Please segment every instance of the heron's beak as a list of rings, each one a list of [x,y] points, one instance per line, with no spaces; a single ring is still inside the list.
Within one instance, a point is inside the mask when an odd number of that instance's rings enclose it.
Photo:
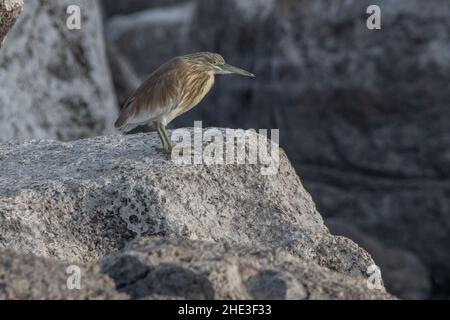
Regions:
[[[236,74],[249,77],[255,77],[255,75],[242,69],[238,68],[228,64],[223,64],[225,65],[221,65],[220,68],[225,74]]]

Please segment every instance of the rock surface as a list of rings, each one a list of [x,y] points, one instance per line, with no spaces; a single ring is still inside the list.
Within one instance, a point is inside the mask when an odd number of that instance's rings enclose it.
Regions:
[[[175,126],[192,126],[192,121],[202,119],[205,125],[247,128],[280,128],[282,144],[316,202],[325,219],[338,217],[378,241],[382,247],[402,249],[413,253],[425,264],[432,279],[434,294],[450,293],[450,217],[449,213],[450,145],[448,123],[450,119],[449,102],[450,60],[450,8],[447,0],[415,1],[380,0],[382,31],[373,31],[366,29],[367,7],[373,3],[368,0],[329,1],[325,0],[265,0],[216,2],[207,0],[175,1],[175,6],[166,6],[157,1],[134,0],[132,5],[125,10],[119,6],[129,1],[118,0],[108,10],[109,14],[131,13],[119,19],[131,21],[138,16],[148,17],[145,23],[118,25],[114,17],[108,19],[107,35],[114,33],[116,37],[110,37],[142,77],[170,57],[192,51],[209,50],[222,53],[230,63],[242,66],[256,74],[256,79],[250,83],[237,78],[219,80],[214,90],[200,106],[174,122]],[[170,13],[188,2],[195,7],[187,16],[171,15],[164,21],[157,22],[151,18],[156,11]],[[149,34],[152,41],[145,41],[144,36]],[[172,35],[180,30],[176,37],[164,35]]]
[[[280,250],[303,266],[315,266],[317,278],[325,272],[330,273],[316,291],[305,288],[306,297],[320,297],[320,287],[327,291],[321,296],[339,298],[337,290],[331,288],[325,289],[325,282],[343,280],[347,284],[342,297],[380,297],[384,294],[370,293],[365,285],[367,268],[375,263],[366,252],[348,239],[331,235],[325,226],[309,194],[304,190],[298,177],[283,152],[280,153],[278,175],[261,175],[261,165],[176,164],[158,151],[161,142],[155,133],[129,136],[108,136],[65,143],[48,140],[0,144],[0,247],[21,254],[31,254],[47,258],[83,264],[97,263],[106,255],[122,250],[131,240],[142,237],[160,237],[177,239],[182,242],[163,244],[161,250],[169,252],[173,246],[210,246],[186,241],[191,240],[222,244],[217,246],[218,254],[225,254],[225,245],[231,248],[242,246],[264,248],[269,251]],[[107,268],[107,263],[101,265],[118,283],[116,267]],[[230,249],[230,256],[242,256],[240,249]],[[279,271],[287,277],[295,275],[296,271]],[[269,267],[272,262],[259,261],[261,268]],[[232,266],[226,264],[212,267],[227,270]],[[215,255],[203,257],[209,261]],[[358,281],[358,288],[350,288]],[[125,264],[123,268],[135,267]],[[146,242],[137,245],[149,246]],[[175,258],[168,255],[167,261]],[[199,264],[210,265],[207,261]],[[151,261],[141,261],[148,265]],[[152,293],[162,293],[155,289]],[[237,147],[243,142],[238,140]],[[251,287],[260,285],[256,282]]]
[[[70,286],[71,290],[68,285],[68,279],[72,272],[70,263],[59,262],[54,260],[38,257],[31,255],[23,255],[7,250],[0,249],[0,300],[38,300],[49,299],[53,300],[70,299],[84,300],[89,299],[125,299],[129,297],[116,291],[114,282],[107,276],[102,274],[99,268],[94,266],[84,268],[80,266],[80,291]]]
[[[141,238],[119,253],[106,257],[100,264],[103,271],[115,280],[119,291],[127,294],[134,299],[152,299],[162,297],[184,299],[258,299],[271,300],[338,299],[392,299],[393,297],[380,290],[368,290],[365,281],[340,274],[318,266],[314,263],[302,260],[281,249],[269,249],[257,247],[235,246],[231,247],[227,244],[193,240],[149,238]]]
[[[112,132],[112,124],[117,113],[116,102],[108,67],[106,62],[100,9],[96,1],[80,0],[65,0],[61,1],[28,1],[15,26],[9,34],[4,46],[0,52],[0,140],[4,141],[12,139],[21,140],[32,138],[46,138],[62,140],[72,140]],[[81,9],[81,29],[70,30],[65,23],[69,17],[66,12],[69,5],[79,5]]]
[[[23,6],[23,0],[0,0],[0,48],[1,48],[5,39],[7,34],[14,24],[17,18],[20,14],[22,10]]]

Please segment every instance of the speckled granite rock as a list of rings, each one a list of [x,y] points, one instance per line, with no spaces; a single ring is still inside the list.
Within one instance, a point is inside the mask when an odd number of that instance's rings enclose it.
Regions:
[[[115,280],[118,290],[135,299],[172,298],[185,299],[263,299],[267,300],[300,299],[392,299],[393,297],[382,290],[369,290],[364,280],[350,277],[319,266],[315,263],[298,258],[281,249],[269,249],[256,246],[231,246],[227,244],[193,240],[151,238],[140,238],[119,253],[106,257],[100,264],[103,271]]]
[[[243,245],[258,245],[270,248],[282,248],[294,255],[341,273],[365,279],[367,267],[373,264],[372,257],[347,238],[333,237],[325,226],[310,196],[305,190],[284,153],[280,153],[278,174],[265,176],[261,174],[261,165],[178,165],[156,150],[161,145],[156,133],[127,136],[109,136],[64,143],[52,141],[33,141],[20,144],[12,143],[0,144],[0,247],[8,248],[20,253],[30,253],[66,261],[91,262],[97,261],[105,255],[120,249],[131,240],[139,236],[161,236],[212,241]]]
[[[117,292],[113,281],[107,276],[102,274],[99,268],[94,266],[88,267],[79,267],[80,275],[80,285],[79,290],[72,287],[68,281],[69,277],[73,272],[70,268],[71,264],[35,256],[18,254],[8,250],[0,249],[0,300],[23,299],[39,300],[44,299],[75,299],[79,300],[92,299],[127,299],[128,295]]]
[[[112,132],[114,119],[117,113],[117,104],[105,56],[102,25],[99,6],[96,1],[84,0],[64,0],[60,1],[28,1],[14,27],[9,33],[4,46],[0,52],[0,141],[12,139],[23,140],[33,138],[48,138],[62,140],[72,140]],[[66,20],[69,16],[66,12],[68,5],[79,5],[81,9],[81,30],[70,30],[66,25]]]

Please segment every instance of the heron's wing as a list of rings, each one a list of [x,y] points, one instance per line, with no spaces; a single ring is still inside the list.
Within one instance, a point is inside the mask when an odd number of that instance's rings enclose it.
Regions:
[[[135,99],[133,96],[126,101],[121,110],[119,114],[119,116],[114,125],[118,129],[123,129],[126,124],[127,120],[131,118],[133,115],[133,107]]]
[[[116,128],[121,129],[130,124],[135,125],[145,124],[157,119],[172,109],[179,103],[181,96],[180,88],[181,74],[183,67],[183,59],[176,58],[163,65],[149,76],[125,103],[115,124]]]

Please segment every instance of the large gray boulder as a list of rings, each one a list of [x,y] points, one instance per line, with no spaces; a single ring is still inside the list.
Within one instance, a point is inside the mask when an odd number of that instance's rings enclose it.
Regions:
[[[65,143],[47,140],[0,144],[0,248],[8,249],[20,254],[26,254],[83,264],[93,264],[107,255],[122,249],[133,239],[144,237],[158,237],[203,241],[226,244],[230,246],[262,247],[271,250],[279,249],[318,268],[318,274],[324,270],[347,277],[360,280],[360,284],[366,283],[368,267],[374,264],[370,256],[349,239],[331,235],[284,153],[279,154],[279,170],[270,175],[262,175],[267,163],[234,165],[204,163],[195,165],[176,163],[160,152],[160,141],[155,133],[129,136],[107,136]],[[236,140],[236,147],[240,148],[248,141]],[[350,287],[344,297],[355,294]],[[360,287],[357,291],[368,291],[366,287]],[[336,290],[329,296],[338,298]],[[248,132],[249,137],[256,138],[256,134]],[[110,275],[117,280],[112,270]],[[225,130],[215,130],[224,134]]]
[[[7,34],[14,24],[17,18],[21,12],[23,7],[23,0],[0,0],[0,48],[1,48],[5,39]]]
[[[448,125],[450,117],[448,84],[450,80],[450,8],[447,0],[415,1],[381,0],[376,2],[381,8],[382,30],[374,31],[366,29],[367,9],[374,2],[369,0],[329,1],[325,0],[285,1],[278,0],[230,1],[187,0],[174,6],[142,6],[147,10],[120,17],[122,24],[117,23],[117,17],[108,20],[106,32],[118,47],[142,77],[170,57],[192,51],[207,50],[220,52],[233,64],[242,66],[256,74],[255,81],[221,79],[201,106],[175,121],[174,126],[191,126],[194,120],[202,119],[208,125],[235,127],[281,128],[281,142],[326,219],[338,217],[379,242],[381,247],[410,251],[424,263],[431,277],[435,294],[450,292],[450,242],[449,187],[446,182],[450,176],[450,144]],[[156,11],[169,13],[188,3],[196,8],[192,11],[185,11],[185,15],[166,15],[169,19],[158,23],[150,19],[138,24],[124,24],[125,19],[131,22],[138,16],[150,16]],[[170,36],[178,30],[183,30],[175,37]],[[149,35],[151,41],[145,41],[145,35]]]
[[[62,140],[72,140],[112,132],[112,125],[117,112],[115,96],[105,56],[102,24],[99,6],[96,1],[80,0],[67,0],[59,1],[28,1],[15,26],[9,34],[4,46],[0,52],[0,140],[5,141],[10,139],[21,140],[32,138],[48,138]],[[66,24],[68,18],[67,9],[70,5],[78,5],[81,9],[81,29],[70,30]]]

